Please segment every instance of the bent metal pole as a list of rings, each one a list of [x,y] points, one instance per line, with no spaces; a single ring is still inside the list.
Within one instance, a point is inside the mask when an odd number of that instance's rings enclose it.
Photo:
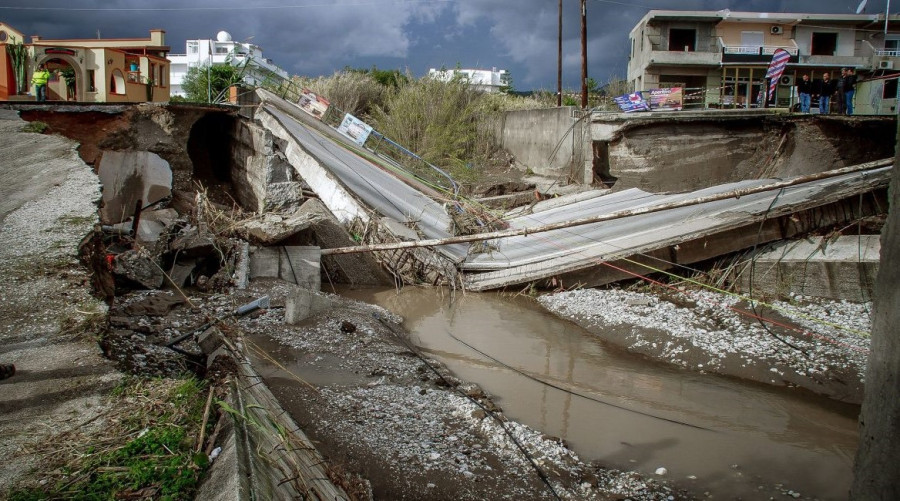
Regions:
[[[781,181],[751,188],[740,189],[697,198],[628,210],[617,211],[601,215],[532,227],[486,233],[443,238],[408,241],[326,249],[321,250],[322,256],[427,247],[488,240],[538,233],[617,219],[627,217],[733,198],[738,198],[748,195],[857,172],[889,166],[893,164],[893,159],[885,159],[796,178],[786,181]]]

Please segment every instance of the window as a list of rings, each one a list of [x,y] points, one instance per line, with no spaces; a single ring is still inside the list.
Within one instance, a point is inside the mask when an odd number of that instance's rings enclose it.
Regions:
[[[88,92],[96,92],[95,70],[87,70],[87,88]]]
[[[894,78],[885,81],[883,89],[883,99],[897,99],[898,95],[898,78]]]
[[[191,41],[187,42],[187,50],[188,54],[197,54],[199,51],[199,43],[195,41]]]
[[[837,33],[813,33],[812,38],[811,55],[835,56],[837,45]]]
[[[669,51],[696,51],[696,31],[693,29],[682,29],[674,28],[669,30]]]
[[[889,39],[891,38],[885,40],[884,47],[885,55],[889,55],[896,56],[900,53],[900,39]]]

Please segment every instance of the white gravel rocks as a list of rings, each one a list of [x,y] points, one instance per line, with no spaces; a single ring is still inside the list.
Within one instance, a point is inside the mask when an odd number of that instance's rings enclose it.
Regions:
[[[766,310],[761,316],[799,327],[793,330],[769,324],[768,329],[751,317],[753,309],[737,297],[704,290],[690,290],[678,295],[668,292],[661,294],[620,290],[583,289],[542,296],[538,301],[551,311],[596,332],[602,331],[619,332],[618,340],[631,350],[651,354],[671,363],[706,371],[722,371],[727,361],[738,359],[743,367],[761,366],[778,379],[790,372],[809,377],[819,377],[837,370],[863,380],[868,350],[869,313],[871,305],[793,296],[790,302],[781,301],[773,303],[777,311]],[[805,355],[778,340],[773,333],[802,350]]]

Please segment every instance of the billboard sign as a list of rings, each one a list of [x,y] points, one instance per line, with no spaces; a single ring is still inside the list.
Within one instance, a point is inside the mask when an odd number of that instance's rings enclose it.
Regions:
[[[348,113],[338,127],[337,130],[352,140],[360,146],[363,146],[373,129],[368,125],[352,115]]]
[[[623,112],[628,113],[640,111],[650,111],[650,106],[644,99],[641,92],[634,92],[634,93],[622,95],[615,98],[615,102]]]
[[[320,121],[325,114],[330,104],[329,101],[309,90],[304,88],[298,102],[299,106],[305,111]]]
[[[668,88],[654,89],[644,92],[645,96],[649,92],[650,108],[654,111],[674,111],[683,109],[683,89],[680,87]]]

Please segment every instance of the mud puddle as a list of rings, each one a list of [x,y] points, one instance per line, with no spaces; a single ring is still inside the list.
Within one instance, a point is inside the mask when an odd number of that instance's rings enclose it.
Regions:
[[[551,315],[529,298],[511,298],[489,293],[450,296],[438,290],[407,287],[401,291],[366,289],[340,291],[343,295],[382,306],[403,317],[414,342],[461,377],[488,390],[510,418],[565,440],[583,459],[651,475],[661,466],[668,470],[667,477],[698,495],[724,499],[762,499],[799,493],[802,499],[845,499],[852,479],[852,463],[856,448],[858,407],[839,403],[801,391],[775,388],[730,378],[692,372],[661,364],[607,346],[582,328]],[[549,382],[556,388],[537,382],[528,376]]]

